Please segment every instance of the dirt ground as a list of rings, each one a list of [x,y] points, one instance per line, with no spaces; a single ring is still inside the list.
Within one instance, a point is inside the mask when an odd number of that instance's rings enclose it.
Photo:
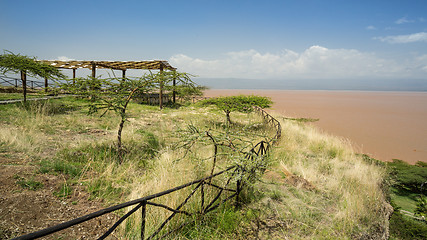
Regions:
[[[82,190],[76,189],[71,197],[65,198],[56,197],[53,193],[59,190],[60,186],[64,181],[60,175],[40,174],[36,174],[38,167],[31,164],[23,154],[16,153],[0,152],[0,239],[8,239],[26,234],[46,228],[96,211],[105,207],[102,202],[96,201],[88,201],[89,195]],[[42,239],[93,239],[98,237],[104,233],[119,218],[111,213],[106,215],[72,227],[68,229],[55,233]],[[40,189],[34,190],[26,189],[17,184],[18,179],[30,179],[44,184]],[[115,239],[114,234],[110,239]]]

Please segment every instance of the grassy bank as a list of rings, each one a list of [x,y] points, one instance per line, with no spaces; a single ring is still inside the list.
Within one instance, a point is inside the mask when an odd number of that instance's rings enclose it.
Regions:
[[[254,113],[250,114],[232,113],[234,124],[228,129],[225,116],[217,109],[190,105],[160,110],[155,106],[146,106],[133,103],[128,107],[129,118],[123,131],[123,144],[126,150],[123,163],[119,164],[115,144],[119,118],[111,112],[101,118],[95,115],[87,115],[87,101],[69,98],[33,103],[1,106],[0,141],[1,153],[4,158],[22,157],[28,160],[26,164],[37,167],[31,175],[17,176],[27,179],[41,175],[60,176],[51,194],[72,204],[82,200],[76,197],[83,192],[87,198],[107,206],[159,192],[210,174],[213,164],[214,149],[212,142],[204,133],[208,132],[219,141],[231,141],[240,149],[250,149],[252,144],[273,135],[274,131],[263,123],[262,119]],[[383,189],[384,168],[354,153],[346,141],[322,134],[305,123],[278,117],[282,125],[282,139],[272,150],[266,160],[267,170],[258,181],[246,186],[242,195],[243,206],[237,210],[231,205],[222,206],[214,213],[196,221],[172,237],[180,239],[230,239],[235,238],[288,239],[348,239],[386,236],[390,210],[387,206]],[[136,214],[121,226],[113,235],[118,238],[133,238],[138,236],[140,227],[140,214]],[[216,172],[242,159],[228,147],[221,146],[215,167]],[[149,208],[147,214],[147,233],[152,232],[170,212],[160,208]],[[173,207],[178,205],[192,189],[188,189],[159,199],[160,203]],[[201,203],[196,200],[188,205],[187,210],[198,207]],[[180,223],[184,219],[180,217],[172,225]],[[214,181],[221,183],[221,178]]]

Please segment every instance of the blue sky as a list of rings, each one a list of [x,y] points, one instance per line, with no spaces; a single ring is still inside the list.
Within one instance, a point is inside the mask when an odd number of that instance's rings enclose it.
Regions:
[[[235,78],[258,79],[347,79],[351,81],[358,78],[373,79],[427,79],[427,1],[404,0],[400,1],[392,0],[377,1],[311,0],[287,1],[270,0],[262,1],[239,0],[217,1],[213,0],[137,1],[64,1],[0,0],[0,48],[42,59],[111,60],[141,60],[158,59],[167,60],[180,70],[192,73],[204,78]]]

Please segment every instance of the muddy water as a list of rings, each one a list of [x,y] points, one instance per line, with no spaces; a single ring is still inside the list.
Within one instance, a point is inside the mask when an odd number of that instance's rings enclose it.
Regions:
[[[278,90],[207,90],[204,96],[224,96],[238,94],[253,94],[271,97],[274,102],[272,110],[289,117],[317,118],[320,120],[312,124],[331,134],[349,139],[357,151],[384,161],[390,161],[394,158],[401,159],[411,163],[419,161],[427,162],[427,92],[374,92],[352,91],[300,91]]]

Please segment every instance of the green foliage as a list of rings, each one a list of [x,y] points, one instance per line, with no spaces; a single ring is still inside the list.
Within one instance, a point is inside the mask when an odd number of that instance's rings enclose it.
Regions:
[[[152,133],[142,129],[140,129],[136,131],[138,134],[142,135],[143,139],[144,140],[142,141],[146,143],[146,147],[139,149],[144,152],[151,157],[154,157],[156,153],[160,150],[160,143],[157,137]]]
[[[233,96],[213,98],[204,100],[200,103],[203,105],[214,105],[225,113],[227,118],[227,122],[231,124],[230,115],[231,112],[239,112],[248,113],[253,111],[253,107],[255,106],[263,108],[267,108],[271,106],[272,102],[270,98],[260,96],[256,96],[252,95],[248,96],[242,95],[237,96]]]
[[[409,190],[417,193],[421,193],[425,195],[427,194],[427,188],[426,184],[427,176],[427,167],[420,167],[424,164],[415,165],[411,165],[401,160],[394,159],[393,161],[387,164],[391,171],[391,175],[396,182],[395,187]]]
[[[69,183],[66,182],[62,184],[61,185],[58,191],[54,192],[54,195],[60,198],[65,198],[71,195],[73,190],[72,189],[72,188]]]
[[[236,211],[234,207],[230,205],[226,204],[220,207],[215,213],[211,213],[206,215],[201,219],[196,221],[194,224],[190,224],[178,233],[178,236],[173,236],[178,239],[181,239],[180,235],[181,236],[186,239],[229,239],[231,238],[241,231],[240,227],[243,223],[247,221],[240,211]]]
[[[43,188],[43,184],[40,182],[33,180],[35,179],[30,179],[28,180],[24,178],[17,175],[16,175],[13,177],[17,180],[16,183],[17,184],[23,188],[26,189],[33,190],[33,191],[37,190],[41,188]]]
[[[122,188],[115,186],[113,186],[113,182],[108,179],[104,178],[98,178],[88,184],[88,189],[87,189],[91,195],[90,199],[100,198],[103,199],[119,199],[122,194],[124,194],[124,190]]]
[[[35,101],[22,103],[22,104],[18,106],[23,110],[27,111],[31,113],[39,113],[43,115],[52,116],[58,114],[65,114],[72,111],[74,111],[78,108],[75,106],[55,101],[46,100],[42,100],[40,101]]]
[[[390,219],[390,234],[392,239],[409,239],[418,240],[427,239],[427,223],[417,221],[405,216],[398,211],[395,211],[392,215]]]
[[[37,77],[50,78],[50,79],[55,78],[67,78],[60,71],[59,69],[44,63],[37,61],[34,57],[24,56],[26,55],[15,54],[9,51],[4,51],[4,54],[0,55],[0,72],[3,74],[8,73],[6,72],[18,73],[22,71],[31,76]]]
[[[421,167],[425,167],[426,168],[427,167],[427,163],[425,162],[419,161],[414,165]]]
[[[56,160],[44,160],[40,162],[40,167],[39,172],[42,173],[60,173],[68,175],[71,177],[76,177],[80,176],[83,168],[84,168],[84,164],[81,163],[77,161],[65,161],[58,159],[54,159]]]
[[[207,87],[199,86],[190,79],[195,76],[187,73],[183,73],[176,71],[163,71],[157,76],[158,80],[157,82],[161,82],[164,86],[164,90],[170,92],[175,91],[177,96],[185,99],[191,96],[199,96],[203,94],[203,90]],[[175,81],[175,87],[173,82]]]
[[[423,216],[425,219],[427,216],[427,198],[424,196],[422,195],[421,194],[417,200],[417,206],[415,210],[415,214],[420,215],[418,216]]]

